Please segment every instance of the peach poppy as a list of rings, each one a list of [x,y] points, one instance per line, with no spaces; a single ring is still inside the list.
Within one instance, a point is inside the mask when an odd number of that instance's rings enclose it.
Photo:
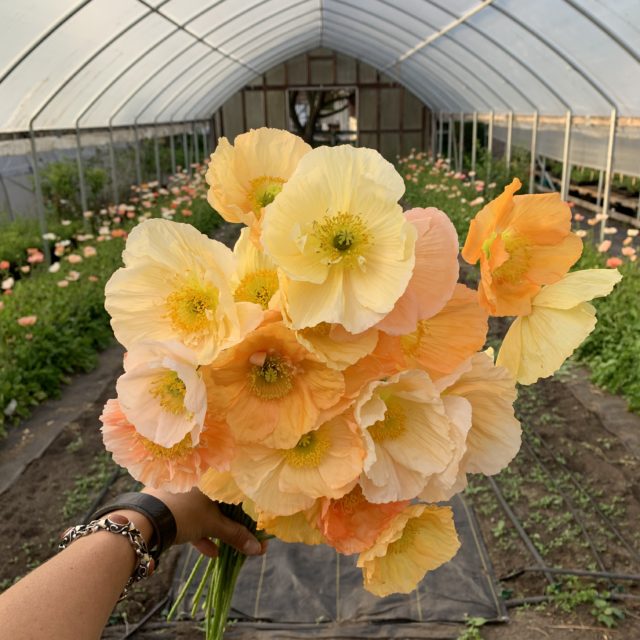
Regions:
[[[341,372],[327,367],[297,341],[294,333],[281,322],[272,322],[262,326],[247,336],[242,343],[225,351],[211,366],[204,368],[210,410],[224,413],[235,437],[240,441],[259,442],[276,447],[293,447],[303,434],[317,427],[320,412],[333,406],[340,400],[344,392],[344,378]]]
[[[531,299],[539,292],[542,285],[551,284],[564,276],[581,255],[582,243],[579,237],[570,232],[571,222],[571,209],[561,200],[558,193],[514,196],[521,186],[519,179],[514,179],[501,195],[486,205],[471,222],[465,244],[462,250],[462,256],[468,263],[474,264],[480,259],[481,281],[478,293],[481,304],[494,316],[525,315],[531,312]]]
[[[301,543],[311,545],[323,544],[327,542],[317,526],[320,505],[320,501],[316,500],[311,508],[289,515],[281,515],[275,516],[266,512],[259,510],[251,500],[243,502],[243,508],[257,523],[258,528],[263,530],[267,533],[275,536],[283,542],[292,543]]]
[[[301,344],[329,367],[340,370],[344,370],[372,352],[378,341],[378,332],[374,329],[369,329],[359,334],[351,334],[339,324],[320,323],[319,325],[300,330],[295,333],[297,339]]]
[[[30,315],[28,316],[24,316],[17,319],[17,323],[21,326],[23,327],[32,326],[36,324],[37,320],[38,319],[36,315]]]
[[[398,335],[410,333],[416,330],[418,321],[432,317],[441,310],[452,295],[459,275],[458,254],[458,238],[455,228],[446,214],[434,207],[426,209],[414,208],[405,213],[407,220],[416,228],[417,236],[415,248],[415,264],[411,278],[406,289],[389,314],[377,324],[376,328],[389,334]]]
[[[360,479],[363,494],[368,501],[378,503],[413,499],[423,490],[430,476],[444,472],[451,460],[454,448],[451,438],[451,426],[438,392],[427,374],[419,370],[408,370],[395,375],[386,380],[372,382],[365,388],[356,401],[354,408],[354,417],[361,430],[366,450],[363,473]]]
[[[394,518],[390,524],[383,530],[372,547],[359,555],[356,565],[363,570],[364,588],[380,598],[395,593],[409,593],[414,590],[427,572],[433,570],[452,559],[456,554],[460,546],[453,520],[453,514],[450,507],[440,507],[431,505],[417,504],[408,507]]]
[[[244,502],[247,498],[237,485],[230,471],[220,471],[215,468],[210,468],[201,475],[198,484],[198,488],[213,501],[218,501],[230,504],[239,504]]]
[[[337,500],[326,498],[320,500],[321,510],[318,518],[321,532],[327,543],[343,554],[359,553],[371,547],[380,533],[387,527],[396,515],[409,505],[409,501],[400,501],[381,504],[375,504],[367,501],[363,494],[360,486],[356,485],[349,493]]]
[[[229,463],[226,459],[232,456],[233,444],[227,429],[222,425],[208,425],[200,436],[198,444],[194,445],[188,433],[181,441],[170,447],[163,447],[142,436],[128,420],[122,411],[118,400],[112,399],[107,401],[100,419],[103,424],[101,428],[105,448],[112,453],[114,461],[121,466],[125,467],[133,478],[156,489],[164,489],[176,493],[188,491],[197,484],[204,472],[211,467],[216,467]]]
[[[284,130],[265,128],[258,128],[237,136],[232,146],[224,136],[220,139],[217,147],[211,157],[206,176],[209,187],[207,198],[210,204],[225,220],[236,223],[241,222],[251,227],[256,226],[262,215],[264,208],[274,200],[295,170],[300,159],[312,149],[300,138]]]
[[[129,421],[133,423],[138,433],[162,447],[169,448],[183,441],[187,435],[195,446],[203,428],[207,406],[205,385],[198,370],[195,355],[179,343],[142,342],[137,344],[128,352],[124,362],[125,371],[115,383],[121,409]]]
[[[231,467],[231,473],[238,486],[255,504],[257,508],[273,515],[287,516],[311,508],[317,499],[323,497],[340,498],[352,489],[363,468],[364,451],[361,437],[353,425],[344,416],[339,416],[322,425],[316,430],[303,435],[293,447],[276,449],[255,443],[240,445]]]
[[[415,331],[400,338],[400,347],[408,366],[425,369],[434,380],[451,373],[463,362],[484,345],[488,328],[488,314],[479,304],[476,292],[462,284],[456,284],[452,297],[440,312],[433,317],[419,322]]]
[[[466,439],[464,455],[460,463],[460,473],[482,473],[486,475],[495,475],[505,468],[518,452],[521,444],[521,426],[515,416],[513,404],[517,395],[515,379],[505,368],[494,364],[492,351],[476,353],[452,375],[437,382],[436,387],[441,391],[444,402],[465,401],[471,408],[471,422]]]

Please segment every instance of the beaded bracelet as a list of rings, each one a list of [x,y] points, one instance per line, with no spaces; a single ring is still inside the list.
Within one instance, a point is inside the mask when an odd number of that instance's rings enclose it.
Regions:
[[[88,524],[75,526],[68,529],[63,533],[58,549],[63,550],[75,540],[99,531],[107,531],[127,538],[134,550],[137,562],[135,570],[128,580],[118,601],[124,600],[131,585],[149,576],[153,573],[155,563],[139,530],[124,516],[118,514],[111,518],[107,517],[89,522]],[[124,521],[119,523],[115,518]]]

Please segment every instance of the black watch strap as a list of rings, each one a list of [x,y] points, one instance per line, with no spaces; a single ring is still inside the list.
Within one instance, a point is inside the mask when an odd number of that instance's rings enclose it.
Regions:
[[[153,534],[148,546],[157,566],[161,553],[170,547],[175,540],[177,532],[176,523],[173,515],[169,508],[160,499],[148,494],[131,492],[119,495],[115,500],[100,508],[91,516],[90,520],[96,520],[114,511],[121,510],[131,510],[142,514],[149,520],[153,528]]]

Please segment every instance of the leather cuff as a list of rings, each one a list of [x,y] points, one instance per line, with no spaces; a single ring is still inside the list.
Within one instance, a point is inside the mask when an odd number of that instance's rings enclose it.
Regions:
[[[147,517],[153,527],[153,533],[148,545],[150,554],[158,566],[159,558],[163,551],[169,548],[175,540],[177,532],[176,522],[171,511],[160,499],[148,494],[131,492],[119,495],[114,501],[101,507],[91,516],[90,521],[97,520],[109,513],[119,510],[129,510],[137,512]]]

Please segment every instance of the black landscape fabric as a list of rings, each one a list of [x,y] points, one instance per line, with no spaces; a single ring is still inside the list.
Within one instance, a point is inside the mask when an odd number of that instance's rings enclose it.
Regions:
[[[229,639],[262,638],[266,639],[287,638],[455,638],[459,632],[451,623],[463,623],[466,617],[482,617],[491,621],[507,621],[506,609],[495,589],[495,578],[480,531],[472,511],[462,498],[458,496],[452,500],[456,526],[462,544],[456,558],[437,570],[429,573],[412,594],[376,598],[363,589],[361,571],[355,566],[356,556],[340,556],[327,545],[311,546],[270,541],[268,553],[261,558],[249,558],[243,568],[235,591],[230,618],[237,620],[224,636]],[[183,565],[174,578],[173,594],[177,594],[196,557],[195,553],[185,554]],[[187,596],[183,605],[184,617],[192,604]]]

